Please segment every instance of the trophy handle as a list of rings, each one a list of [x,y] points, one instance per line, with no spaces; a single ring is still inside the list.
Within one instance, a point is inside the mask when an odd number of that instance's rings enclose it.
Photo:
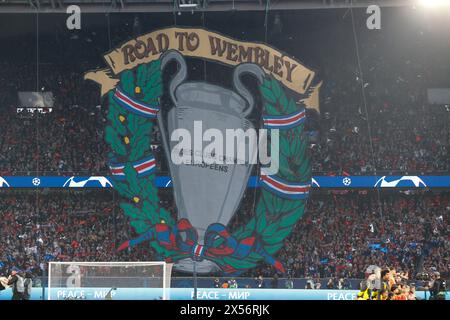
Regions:
[[[178,70],[177,72],[171,81],[169,87],[170,91],[170,95],[175,107],[177,106],[177,101],[175,92],[177,87],[186,79],[187,75],[187,66],[185,61],[182,55],[178,52],[174,50],[170,50],[163,53],[160,58],[161,60],[161,72],[165,67],[166,65],[174,59],[177,63]],[[157,114],[157,119],[161,134],[162,141],[164,148],[163,148],[167,159],[170,171],[172,172],[173,168],[170,155],[170,146],[167,135],[168,135],[163,121],[162,110]]]
[[[161,58],[161,70],[163,70],[167,64],[174,60],[177,62],[177,72],[171,81],[169,86],[170,90],[170,94],[171,98],[175,105],[177,105],[177,101],[175,92],[177,87],[186,79],[187,75],[187,66],[185,61],[182,55],[177,51],[173,50],[169,50],[162,54],[160,60]]]
[[[248,105],[247,109],[244,110],[243,117],[249,115],[253,109],[254,105],[254,99],[250,92],[247,90],[241,81],[240,77],[244,74],[250,74],[256,77],[259,83],[262,84],[264,75],[264,71],[258,65],[251,63],[244,63],[237,66],[234,71],[233,76],[233,85],[236,91],[247,101]]]

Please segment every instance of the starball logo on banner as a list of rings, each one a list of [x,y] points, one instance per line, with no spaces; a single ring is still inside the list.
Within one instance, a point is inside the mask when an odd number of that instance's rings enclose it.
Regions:
[[[306,153],[308,143],[304,128],[307,108],[318,109],[318,95],[321,83],[314,81],[315,73],[296,60],[265,44],[238,41],[205,29],[170,27],[139,36],[104,55],[108,68],[86,73],[85,78],[97,82],[109,108],[105,138],[111,149],[109,161],[114,187],[125,200],[120,205],[139,237],[124,242],[117,250],[122,250],[149,243],[160,259],[174,263],[174,269],[192,273],[195,259],[197,273],[221,272],[238,275],[265,262],[285,273],[282,263],[275,258],[284,241],[304,213],[311,183],[310,163]],[[160,205],[157,189],[153,182],[159,167],[151,147],[154,126],[158,126],[167,163],[169,167],[178,218],[174,219],[166,208]],[[187,60],[193,57],[230,66],[233,89],[198,81],[190,81]],[[228,225],[234,215],[239,213],[251,172],[257,172],[261,188],[250,221],[232,232]],[[242,75],[251,76],[258,85],[258,92],[253,92],[242,83]],[[176,70],[168,82],[163,82],[162,74],[170,63],[176,65]],[[163,98],[169,102],[162,107]],[[167,88],[167,98],[162,92]]]

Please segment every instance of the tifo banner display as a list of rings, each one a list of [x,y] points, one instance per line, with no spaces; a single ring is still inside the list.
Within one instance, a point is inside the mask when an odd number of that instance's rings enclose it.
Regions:
[[[344,189],[361,188],[405,188],[409,189],[420,188],[450,188],[450,176],[336,176],[332,177],[324,176],[313,176],[311,180],[311,188],[340,188]],[[115,182],[113,178],[108,176],[70,176],[41,176],[37,177],[31,176],[0,176],[0,188],[113,188]],[[154,186],[158,188],[172,188],[173,184],[171,178],[167,176],[155,176],[153,182]],[[257,176],[250,176],[247,185],[248,189],[262,186]]]
[[[315,72],[292,57],[266,44],[238,40],[201,28],[168,27],[142,35],[128,41],[103,56],[108,68],[87,72],[84,78],[98,83],[108,111],[108,124],[105,130],[105,139],[111,150],[108,161],[113,180],[103,185],[113,185],[122,198],[121,207],[139,237],[123,242],[118,251],[148,244],[158,253],[157,259],[174,263],[174,270],[205,274],[217,272],[236,276],[265,262],[280,272],[285,273],[283,264],[274,257],[304,212],[311,185],[311,170],[306,151],[308,146],[307,135],[304,130],[307,108],[319,109],[318,95],[321,83],[315,79]],[[159,130],[170,177],[164,186],[172,188],[178,215],[175,219],[160,203],[155,182],[158,165],[152,149],[153,130],[156,125]],[[221,76],[231,78],[232,89],[201,81],[189,81],[190,57],[220,64],[223,69]],[[258,168],[258,176],[253,179],[262,189],[254,209],[255,214],[249,222],[233,232],[228,229],[228,224],[240,208],[254,168]],[[252,79],[256,86],[251,88],[241,80],[244,76]],[[72,180],[68,185],[76,185],[84,182]],[[176,66],[176,72],[169,71],[168,65]],[[173,72],[169,77],[162,77],[167,72]]]
[[[294,289],[221,289],[199,288],[197,292],[197,300],[228,300],[232,301],[253,300],[355,300],[359,290],[330,290],[326,289],[316,290]],[[72,290],[65,288],[60,289],[54,288],[52,295],[57,297],[58,300],[158,300],[162,299],[162,289],[152,288],[87,288]],[[193,300],[194,292],[193,288],[169,288],[169,294],[170,300]],[[32,288],[31,296],[31,300],[48,300],[48,290],[45,288]],[[0,292],[0,300],[11,300],[12,294],[11,288]],[[429,298],[429,293],[422,291],[416,291],[416,296],[418,299],[425,300]],[[447,293],[446,300],[450,300],[450,293]]]

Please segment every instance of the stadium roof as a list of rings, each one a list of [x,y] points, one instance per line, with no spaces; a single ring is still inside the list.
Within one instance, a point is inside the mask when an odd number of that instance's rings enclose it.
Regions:
[[[69,5],[79,5],[83,12],[167,12],[188,10],[213,11],[246,10],[244,11],[274,10],[313,9],[340,8],[346,8],[350,6],[352,2],[351,0],[77,0],[0,0],[0,12],[64,12]],[[358,7],[366,7],[372,4],[376,4],[382,6],[406,6],[411,5],[412,0],[353,0],[353,6]]]

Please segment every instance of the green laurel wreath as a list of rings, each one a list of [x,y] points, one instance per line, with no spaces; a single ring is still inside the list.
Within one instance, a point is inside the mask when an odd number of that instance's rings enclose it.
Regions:
[[[113,99],[114,91],[108,92],[109,110],[105,138],[112,151],[109,157],[126,164],[124,169],[125,179],[115,181],[114,186],[120,195],[129,201],[119,204],[126,216],[130,217],[130,224],[138,234],[142,234],[158,223],[164,222],[173,228],[176,223],[167,210],[160,206],[156,188],[153,183],[154,174],[139,178],[131,163],[151,154],[151,134],[155,120],[140,117],[119,106]],[[256,213],[246,225],[238,228],[232,235],[238,240],[254,235],[267,253],[271,255],[276,254],[283,245],[283,241],[291,232],[295,224],[304,213],[306,200],[288,200],[262,189],[256,208]],[[304,123],[293,128],[280,131],[280,166],[278,176],[283,179],[294,182],[309,182],[311,178],[309,160],[306,155],[306,150],[308,141],[304,131]],[[127,95],[152,105],[159,105],[163,90],[160,66],[160,59],[147,64],[142,64],[133,70],[121,72],[119,85]],[[263,100],[263,113],[267,115],[288,115],[303,107],[287,97],[279,82],[271,76],[267,76],[259,87]],[[241,271],[256,267],[264,258],[253,250],[245,259],[237,259],[230,256],[208,258],[221,267],[227,264]],[[157,253],[159,257],[175,261],[187,256],[175,251],[168,250],[159,245],[157,241],[151,241],[150,245]],[[224,239],[219,239],[214,242],[214,246],[219,246]],[[136,88],[140,88],[141,92],[136,93]]]

